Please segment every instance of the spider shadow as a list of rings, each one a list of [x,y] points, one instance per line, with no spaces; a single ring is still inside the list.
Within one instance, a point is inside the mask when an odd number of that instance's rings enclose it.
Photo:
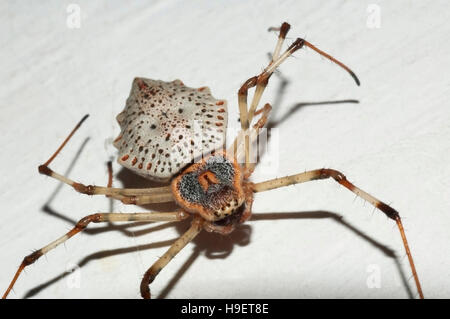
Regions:
[[[227,236],[219,235],[221,234],[202,232],[193,240],[195,247],[191,255],[180,268],[163,290],[159,293],[158,298],[166,298],[176,284],[185,274],[199,256],[203,252],[208,259],[225,258],[231,254],[236,245],[243,246],[247,246],[250,242],[252,227],[247,224],[241,224],[234,232]],[[394,250],[367,235],[349,223],[339,214],[328,211],[306,211],[304,212],[261,213],[253,213],[251,217],[250,221],[264,221],[290,219],[331,219],[367,242],[373,247],[381,251],[386,257],[390,258],[394,261],[403,285],[410,299],[414,298],[412,291],[408,284],[408,279],[401,266],[399,259]],[[186,226],[182,227],[178,223],[176,226],[181,235],[186,230]]]
[[[156,231],[172,227],[174,223],[156,224],[141,230],[135,231],[128,229],[133,227],[153,223],[137,222],[122,224],[114,224],[109,222],[105,226],[101,226],[93,228],[88,228],[83,231],[83,234],[92,235],[96,235],[110,231],[118,231],[129,237],[140,236]],[[130,252],[134,249],[142,249],[142,250],[161,247],[171,245],[176,239],[138,246],[131,249],[116,249],[95,253],[82,259],[79,264],[80,267],[86,264],[91,260],[105,258],[109,256]],[[64,214],[53,209],[51,204],[56,198],[62,187],[68,186],[60,182],[41,208],[41,211],[53,217],[60,219],[73,226],[75,226],[78,220],[71,218]],[[135,185],[135,187],[153,187],[152,183],[136,175],[128,173],[124,168],[118,175],[125,185]],[[67,276],[71,272],[66,272],[42,284],[37,286],[26,293],[24,298],[28,298],[32,297],[42,290],[61,279]],[[75,154],[63,175],[69,176],[85,147],[89,141],[89,138],[85,138]],[[166,211],[175,204],[164,204],[147,205],[146,207],[156,211]],[[113,211],[114,206],[112,198],[109,202],[109,212]]]
[[[250,242],[252,226],[248,224],[242,224],[234,232],[227,236],[212,233],[202,232],[193,240],[194,248],[192,253],[172,278],[157,296],[157,298],[163,298],[167,297],[176,284],[186,273],[196,260],[202,253],[209,259],[226,258],[231,254],[236,246],[247,246]],[[414,298],[408,283],[407,278],[401,267],[398,257],[392,249],[368,236],[344,220],[341,215],[327,211],[307,211],[305,212],[265,213],[255,213],[249,221],[265,221],[287,219],[331,219],[366,241],[376,249],[379,249],[387,258],[392,258],[397,268],[403,284],[410,298]],[[177,238],[143,245],[133,246],[100,251],[89,255],[80,260],[77,264],[81,268],[93,261],[108,257],[130,253],[134,253],[138,250],[143,251],[150,249],[170,246]],[[184,233],[189,226],[189,220],[178,223],[169,223],[151,227],[140,232],[134,232],[132,236],[140,236],[153,231],[169,227],[175,227],[180,234]],[[65,271],[57,276],[27,291],[25,298],[29,298],[34,296],[41,291],[71,274],[71,271]]]
[[[275,120],[276,116],[281,110],[282,101],[287,89],[291,82],[288,78],[284,76],[282,72],[278,69],[272,74],[280,80],[279,84],[277,89],[275,93],[274,99],[271,104],[272,108],[269,120],[266,125],[266,127],[270,133],[270,129],[274,128],[280,125],[287,119],[302,109],[309,106],[327,105],[340,104],[359,104],[359,100],[354,99],[332,100],[325,101],[305,102],[299,102],[290,107],[290,109],[282,115],[280,119]],[[272,58],[271,53],[268,53],[269,62]]]
[[[91,235],[96,235],[104,232],[113,231],[119,231],[128,236],[143,235],[150,232],[162,229],[166,227],[159,226],[136,232],[128,231],[127,229],[134,226],[138,226],[145,223],[138,222],[127,224],[114,224],[109,222],[102,226],[94,228],[88,228],[83,231],[84,234]],[[122,187],[131,187],[135,188],[144,187],[154,187],[161,186],[161,184],[151,182],[123,168],[122,168],[117,175],[117,179],[121,181],[124,186]],[[65,214],[59,212],[52,208],[51,204],[57,196],[62,187],[68,187],[63,183],[60,182],[41,208],[41,211],[75,226],[78,221],[69,217]],[[86,138],[82,143],[63,175],[65,176],[69,176],[90,138]],[[173,211],[177,206],[173,203],[159,203],[161,204],[142,205],[143,208],[155,211]],[[109,199],[109,212],[114,211],[114,199]]]
[[[325,105],[344,104],[359,104],[359,100],[353,99],[348,99],[327,101],[305,102],[301,102],[297,103],[290,107],[290,109],[282,115],[279,119],[275,120],[277,114],[281,109],[282,100],[287,88],[290,84],[290,80],[283,75],[281,71],[277,70],[274,74],[279,79],[280,83],[276,92],[274,100],[272,104],[272,109],[270,118],[266,126],[268,130],[269,130],[280,125],[287,119],[292,116],[297,112],[306,107],[311,106]]]
[[[299,102],[293,105],[278,118],[277,117],[278,113],[280,113],[283,108],[281,106],[286,90],[290,84],[290,80],[282,74],[281,70],[276,70],[273,74],[280,80],[279,84],[275,94],[273,102],[271,103],[272,109],[270,113],[269,119],[265,126],[267,136],[267,140],[263,143],[258,143],[258,158],[261,158],[267,152],[267,148],[271,135],[272,129],[280,126],[290,117],[294,116],[294,114],[310,106],[330,105],[347,104],[359,104],[359,100],[353,99],[331,100],[321,101]],[[269,59],[272,57],[269,53]],[[239,116],[237,121],[240,121]]]
[[[135,222],[123,224],[116,224],[109,222],[103,225],[93,228],[89,227],[83,230],[83,234],[90,235],[97,235],[111,231],[118,231],[129,237],[142,236],[157,231],[172,227],[176,223],[165,223]],[[104,258],[115,255],[133,252],[137,250],[143,250],[167,246],[171,245],[176,239],[174,239],[143,245],[136,246],[131,248],[121,248],[103,251],[98,252],[85,257],[77,264],[80,268],[93,260]],[[62,187],[68,187],[63,183],[58,183],[55,189],[48,198],[40,210],[47,214],[64,221],[69,224],[75,226],[78,220],[69,217],[65,214],[53,209],[52,204]],[[161,184],[151,182],[122,168],[117,175],[117,179],[121,181],[124,187],[131,187],[135,188],[144,187],[154,187],[161,186]],[[31,289],[25,294],[24,298],[28,298],[32,297],[49,286],[64,278],[72,272],[68,271],[61,274]],[[69,176],[85,147],[89,141],[89,138],[85,138],[69,164],[63,175]],[[170,211],[176,209],[177,206],[173,203],[163,203],[159,204],[142,205],[143,208],[155,211]],[[109,211],[112,212],[114,208],[114,199],[109,199]],[[139,230],[128,230],[131,228],[143,225],[148,225],[150,226]]]
[[[313,102],[300,102],[293,105],[280,119],[274,120],[273,121],[274,116],[270,117],[272,118],[267,124],[267,129],[269,129],[277,127],[283,122],[290,117],[295,113],[306,107],[311,106],[327,105],[342,104],[359,104],[359,100],[351,99],[346,99],[344,100],[321,101]]]

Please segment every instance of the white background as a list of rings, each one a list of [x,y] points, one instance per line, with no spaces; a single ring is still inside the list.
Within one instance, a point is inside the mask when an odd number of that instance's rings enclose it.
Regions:
[[[0,94],[1,156],[0,288],[4,291],[23,257],[62,235],[81,217],[99,211],[134,212],[146,209],[109,202],[108,198],[84,196],[37,172],[37,165],[45,162],[83,114],[90,113],[89,119],[50,167],[84,183],[107,184],[106,161],[116,153],[110,142],[120,132],[114,117],[122,110],[135,75],[170,81],[180,77],[190,87],[209,86],[215,97],[229,100],[229,122],[237,126],[237,90],[245,80],[261,71],[276,43],[276,35],[266,30],[287,20],[292,26],[285,48],[299,35],[349,65],[362,81],[358,88],[347,73],[310,50],[301,50],[279,68],[287,83],[283,86],[280,76],[273,76],[262,100],[274,105],[273,119],[279,131],[279,169],[269,172],[257,168],[252,180],[258,181],[322,167],[339,169],[355,184],[396,208],[401,214],[426,297],[450,298],[450,178],[450,84],[449,1],[173,1],[77,1],[82,12],[80,29],[67,28],[67,1],[3,1],[0,6],[1,50]],[[411,273],[395,223],[332,181],[318,181],[256,195],[253,211],[258,220],[248,222],[229,236],[202,234],[182,251],[159,275],[151,287],[154,296],[169,298],[235,298],[239,297],[274,298],[408,298],[417,296]],[[189,225],[97,225],[41,258],[20,277],[10,298],[138,298],[141,275]],[[114,164],[116,186],[142,186],[149,185]],[[367,279],[379,272],[381,288],[368,288]],[[381,10],[379,29],[374,27],[372,3]],[[345,101],[356,100],[360,103],[331,103],[294,107],[300,103]],[[77,274],[60,278],[73,265],[82,266]],[[153,209],[171,209],[166,204]]]

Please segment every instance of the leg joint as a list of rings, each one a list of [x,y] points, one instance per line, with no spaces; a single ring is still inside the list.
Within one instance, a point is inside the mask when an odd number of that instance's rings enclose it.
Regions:
[[[258,85],[267,86],[268,82],[270,77],[273,73],[262,72],[257,78],[256,84]]]
[[[336,170],[330,169],[321,169],[320,172],[320,179],[330,178],[330,177],[332,178],[339,183],[345,181],[346,179],[345,175],[340,172]]]
[[[135,196],[127,196],[129,197],[125,197],[121,199],[122,203],[127,204],[133,204],[133,205],[137,204],[137,197]]]
[[[78,229],[83,229],[87,227],[89,223],[93,222],[96,223],[101,222],[102,220],[102,214],[97,213],[95,214],[89,215],[79,220],[75,227]]]
[[[398,212],[394,209],[388,205],[380,201],[376,205],[376,207],[386,214],[386,216],[396,221],[400,221],[400,216]]]
[[[50,176],[52,174],[52,170],[46,165],[40,165],[38,168],[39,173],[45,175]]]
[[[288,47],[288,51],[290,51],[292,53],[300,49],[304,46],[305,42],[305,40],[300,38],[298,38]]]
[[[43,254],[41,250],[38,250],[25,257],[23,261],[23,265],[27,266],[34,263],[37,259],[41,257]]]
[[[91,185],[87,185],[87,186],[83,184],[79,183],[75,183],[72,185],[74,189],[78,192],[89,195],[94,195],[95,190],[95,186]]]
[[[252,87],[254,87],[257,83],[257,79],[259,78],[255,76],[247,80],[241,87],[238,92],[239,95],[241,96],[245,96],[248,94],[248,90]]]

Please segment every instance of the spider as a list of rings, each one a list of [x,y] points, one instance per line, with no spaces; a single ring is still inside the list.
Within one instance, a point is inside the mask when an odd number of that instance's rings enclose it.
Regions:
[[[345,175],[336,170],[323,168],[261,182],[249,181],[257,163],[250,158],[251,147],[266,124],[271,110],[269,103],[258,109],[262,95],[272,74],[292,54],[303,47],[308,47],[347,71],[359,86],[359,81],[355,74],[345,65],[305,40],[298,37],[282,54],[281,49],[291,25],[285,22],[280,27],[268,29],[280,32],[270,63],[259,75],[249,78],[238,91],[238,103],[241,129],[229,149],[224,150],[227,119],[227,102],[212,97],[208,87],[195,89],[187,87],[179,80],[168,82],[158,81],[142,78],[135,78],[124,110],[116,117],[122,131],[113,143],[119,150],[118,163],[153,181],[169,182],[168,186],[135,189],[129,188],[112,188],[112,172],[110,169],[108,187],[81,184],[50,169],[50,164],[89,115],[84,116],[50,158],[39,167],[39,173],[49,176],[71,186],[78,192],[89,195],[104,195],[127,204],[140,205],[154,203],[175,202],[180,208],[170,212],[114,213],[97,213],[84,217],[66,234],[24,258],[3,296],[6,298],[23,270],[42,256],[82,231],[91,223],[145,221],[160,221],[171,222],[191,219],[190,228],[175,241],[172,245],[145,273],[140,285],[140,291],[143,298],[151,298],[150,285],[159,273],[171,260],[180,251],[203,230],[225,235],[230,233],[240,224],[248,220],[251,215],[254,194],[290,185],[330,178],[376,207],[397,224],[420,298],[424,297],[399,214],[396,210],[349,182]],[[248,90],[255,87],[252,102],[248,104]],[[201,131],[194,130],[195,122],[201,122]]]

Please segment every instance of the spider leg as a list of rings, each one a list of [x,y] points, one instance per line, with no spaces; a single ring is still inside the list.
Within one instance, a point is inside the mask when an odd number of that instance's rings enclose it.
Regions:
[[[249,162],[249,137],[247,133],[249,126],[250,121],[248,119],[248,113],[247,102],[248,90],[252,87],[256,85],[257,77],[252,77],[245,82],[241,87],[238,92],[238,101],[240,118],[241,130],[244,134],[244,140],[245,146],[244,144],[245,156],[245,165],[247,166]],[[237,150],[238,149],[234,148],[234,154],[236,155]]]
[[[110,161],[107,162],[108,174],[108,179],[107,188],[112,188],[113,179],[113,175],[112,162]]]
[[[298,38],[291,44],[283,54],[279,54],[286,35],[289,30],[290,26],[288,23],[283,23],[279,30],[280,30],[279,37],[272,60],[269,64],[259,75],[249,78],[241,87],[238,92],[238,101],[240,114],[241,128],[246,133],[251,123],[256,109],[271,76],[276,69],[292,54],[304,46],[306,46],[312,49],[318,53],[344,69],[350,74],[358,85],[361,83],[353,72],[346,66],[342,63],[323,51],[322,51],[304,39]],[[246,169],[250,166],[249,159],[249,149],[250,139],[247,133],[244,137],[245,164]],[[248,108],[247,98],[249,89],[256,86],[256,87],[250,107]],[[234,148],[234,153],[235,155],[238,149]]]
[[[249,157],[249,161],[244,174],[244,178],[248,179],[253,172],[256,166],[257,162],[257,154],[253,153],[258,151],[258,145],[254,146],[255,141],[257,141],[260,131],[266,124],[270,113],[272,109],[271,105],[267,102],[264,106],[256,111],[255,115],[263,114],[253,126],[249,133],[249,145],[248,149]],[[243,134],[238,134],[233,144],[233,148],[237,150],[236,158],[239,160],[243,157],[242,150],[242,138]],[[252,155],[250,160],[250,154]]]
[[[252,77],[245,82],[241,87],[238,92],[238,102],[239,106],[241,127],[242,131],[246,131],[249,127],[255,111],[264,90],[267,85],[268,81],[268,77],[261,76],[265,70],[258,76]],[[285,21],[279,29],[280,31],[277,44],[273,54],[272,59],[269,65],[279,58],[279,54],[286,35],[290,28],[290,25],[287,23]],[[247,102],[248,90],[256,85],[256,88],[251,105],[250,112],[248,109]],[[270,32],[276,28],[269,28]],[[248,155],[246,152],[247,157],[248,159]]]
[[[332,178],[338,183],[370,203],[375,207],[379,209],[389,218],[395,221],[399,230],[412,272],[420,298],[424,298],[421,286],[410,249],[408,243],[399,213],[393,208],[364,191],[348,181],[344,174],[336,170],[330,169],[318,169],[298,174],[270,180],[258,183],[254,183],[252,186],[254,192],[261,192],[285,186],[323,179]]]
[[[260,100],[267,85],[270,75],[266,77],[259,75],[257,78],[255,91],[253,96],[250,108],[248,112],[248,120],[250,124],[252,119],[255,114],[255,111],[260,102]],[[290,25],[284,21],[280,28],[269,28],[269,32],[270,31],[278,29],[279,33],[278,40],[271,60],[269,66],[279,59],[282,46],[284,42],[286,35],[290,29]]]
[[[86,185],[74,181],[65,176],[61,175],[49,168],[49,165],[55,158],[82,124],[87,119],[88,115],[85,115],[79,122],[51,157],[43,164],[38,167],[39,173],[49,176],[73,187],[78,192],[89,195],[103,195],[120,200],[126,204],[140,204],[170,202],[174,200],[169,186],[143,189],[137,189],[115,188],[109,187],[109,183],[112,183],[112,173],[109,174],[110,178],[108,182],[108,187],[97,186],[93,185]],[[110,172],[110,168],[108,168],[109,172]]]
[[[25,257],[20,265],[7,289],[3,295],[2,299],[6,298],[23,270],[27,266],[32,264],[39,258],[66,241],[86,228],[91,222],[95,223],[106,222],[120,222],[143,221],[171,221],[169,222],[185,220],[190,215],[182,211],[177,211],[175,212],[155,212],[133,213],[98,213],[87,216],[78,221],[78,223],[68,232],[64,235],[42,248]]]
[[[262,114],[258,121],[254,124],[253,128],[255,132],[255,141],[259,133],[261,128],[264,128],[267,122],[270,113],[272,109],[271,105],[267,102],[263,107],[256,111],[255,114],[256,115]],[[256,166],[257,162],[257,160],[251,162],[247,168],[247,171],[244,178],[248,179],[253,172]],[[256,150],[254,147],[252,151],[253,152],[257,152],[258,148],[258,146],[256,146]],[[256,153],[255,158],[257,158],[257,154]]]
[[[73,187],[78,192],[89,195],[104,195],[121,201],[126,204],[139,204],[160,203],[173,201],[173,198],[170,186],[157,187],[151,188],[139,188],[135,189],[131,188],[114,188],[92,185],[86,185],[74,181],[66,177],[55,172],[46,166],[43,170],[41,165],[40,170],[41,174],[45,174]]]
[[[278,38],[278,40],[272,56],[272,61],[271,63],[279,57],[281,50],[283,44],[286,36],[290,28],[290,25],[286,22],[285,22],[278,28],[272,27],[267,31],[280,31]]]
[[[305,40],[298,37],[287,49],[283,54],[272,59],[268,66],[258,75],[246,81],[239,91],[239,94],[243,94],[240,98],[242,105],[245,101],[245,106],[247,103],[247,97],[248,89],[256,85],[256,88],[250,108],[247,113],[247,118],[250,124],[251,122],[262,95],[268,83],[269,79],[275,70],[290,56],[295,52],[305,46],[312,49],[318,53],[341,67],[349,73],[355,81],[358,86],[360,83],[354,72],[341,62],[331,56]],[[285,36],[285,33],[290,29],[284,30],[285,22],[280,29],[280,37]]]
[[[269,114],[272,109],[271,105],[267,102],[264,106],[256,111],[255,114],[256,115],[262,114],[258,121],[253,125],[253,129],[249,130],[249,149],[248,153],[250,154],[251,147],[256,140],[261,128],[263,128],[267,122]],[[236,137],[231,147],[227,151],[227,153],[234,154],[239,163],[243,157],[242,150],[243,139],[245,135],[243,131],[240,131]],[[249,168],[252,172],[257,164],[252,162],[249,157],[249,163],[248,170]]]
[[[141,296],[145,299],[150,299],[151,295],[149,285],[153,282],[155,278],[162,269],[172,260],[174,256],[178,253],[191,241],[200,233],[203,228],[204,220],[200,217],[195,216],[193,220],[190,227],[182,236],[178,238],[172,246],[167,250],[165,254],[156,261],[146,272],[141,282],[140,291],[141,289]]]

